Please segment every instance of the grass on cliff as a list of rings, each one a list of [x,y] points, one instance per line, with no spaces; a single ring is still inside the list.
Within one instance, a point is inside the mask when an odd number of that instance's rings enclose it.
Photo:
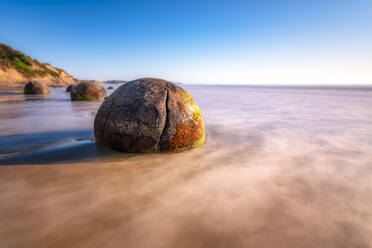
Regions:
[[[58,77],[62,71],[61,69],[57,69],[57,72],[54,71],[48,68],[48,64],[41,63],[35,59],[32,59],[21,52],[13,49],[13,48],[7,45],[0,43],[0,69],[8,69],[12,67],[27,77],[32,77],[37,76],[46,77],[48,74],[54,77]],[[32,69],[33,64],[37,65],[41,69]]]

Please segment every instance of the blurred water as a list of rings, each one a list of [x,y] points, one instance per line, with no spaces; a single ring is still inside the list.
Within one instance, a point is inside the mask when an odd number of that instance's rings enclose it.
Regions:
[[[101,102],[70,102],[68,94],[62,89],[54,89],[46,99],[30,98],[15,94],[0,94],[0,98],[13,99],[0,102],[0,164],[9,166],[0,166],[0,247],[320,247],[372,247],[372,91],[368,89],[264,87],[230,86],[197,86],[183,85],[194,97],[202,110],[207,132],[206,144],[200,148],[178,154],[161,154],[131,155],[112,152],[94,143],[92,130],[94,115]]]

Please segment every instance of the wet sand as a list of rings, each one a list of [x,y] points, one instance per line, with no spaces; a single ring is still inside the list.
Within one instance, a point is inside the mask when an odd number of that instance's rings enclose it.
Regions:
[[[372,90],[268,88],[214,86],[184,86],[198,101],[206,123],[207,141],[202,148],[175,154],[149,154],[145,155],[123,154],[108,151],[93,142],[91,126],[98,103],[83,103],[73,106],[62,92],[53,93],[47,100],[34,100],[23,103],[8,103],[1,105],[0,132],[0,154],[28,151],[16,156],[5,155],[0,161],[0,205],[0,235],[1,247],[372,247]],[[64,119],[69,120],[55,125],[37,124],[42,120],[53,124]]]

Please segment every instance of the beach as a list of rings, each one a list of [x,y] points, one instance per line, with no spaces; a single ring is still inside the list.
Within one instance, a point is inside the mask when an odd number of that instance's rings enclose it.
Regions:
[[[210,85],[186,85],[180,85],[193,96],[201,109],[206,129],[206,142],[202,147],[179,153],[126,154],[114,152],[94,142],[93,121],[101,101],[71,102],[64,88],[53,88],[48,96],[26,96],[18,92],[2,91],[0,97],[0,115],[0,247],[14,247],[273,247],[372,247],[372,89],[365,87],[269,87]]]

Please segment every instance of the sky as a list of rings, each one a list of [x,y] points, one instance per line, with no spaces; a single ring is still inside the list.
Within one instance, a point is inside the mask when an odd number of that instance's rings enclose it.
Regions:
[[[129,1],[77,0],[30,0],[26,1],[8,0],[0,0],[0,43],[5,43],[43,62],[48,62],[57,67],[62,68],[75,77],[81,79],[108,80],[130,80],[143,77],[157,77],[176,82],[200,84],[302,85],[363,84],[372,84],[372,0],[244,0],[196,0],[180,1],[154,0],[150,1],[138,0]]]

